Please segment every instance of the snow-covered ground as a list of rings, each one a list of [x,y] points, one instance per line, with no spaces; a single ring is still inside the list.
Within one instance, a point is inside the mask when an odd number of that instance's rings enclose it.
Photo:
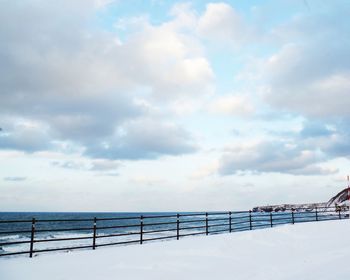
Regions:
[[[315,279],[319,280],[350,279],[350,224],[349,220],[344,220],[280,226],[272,229],[267,229],[221,235],[185,238],[179,241],[159,242],[133,246],[102,248],[95,251],[77,251],[69,253],[55,253],[43,254],[31,259],[23,257],[0,259],[0,280],[102,280],[106,279],[137,280],[145,279],[160,280],[230,279],[241,280],[282,280],[297,279],[308,280]]]

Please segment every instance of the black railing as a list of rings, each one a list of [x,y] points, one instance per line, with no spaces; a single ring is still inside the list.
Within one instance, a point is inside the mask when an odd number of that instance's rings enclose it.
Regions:
[[[254,212],[250,211],[191,213],[181,213],[161,215],[146,215],[126,217],[94,217],[90,219],[44,219],[18,220],[0,220],[0,240],[5,240],[0,242],[0,257],[5,256],[27,254],[30,258],[36,253],[55,251],[62,251],[80,249],[95,249],[101,247],[114,245],[141,244],[151,241],[173,239],[179,240],[181,237],[234,232],[271,227],[289,223],[291,224],[307,222],[341,219],[349,217],[347,210],[331,207],[323,207],[310,210],[300,209],[288,209],[283,212]],[[48,246],[53,243],[62,245]]]

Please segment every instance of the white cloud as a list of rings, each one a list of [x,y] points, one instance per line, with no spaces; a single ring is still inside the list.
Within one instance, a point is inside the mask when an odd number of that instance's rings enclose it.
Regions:
[[[132,36],[124,43],[123,47],[125,54],[128,58],[126,70],[128,75],[134,78],[135,82],[141,86],[148,88],[157,100],[173,100],[178,98],[191,97],[199,98],[208,94],[212,93],[214,74],[207,59],[203,55],[199,42],[192,37],[174,28],[170,25],[164,24],[160,26],[151,26],[147,24],[139,27],[142,31],[137,33]]]
[[[173,10],[174,18],[160,25],[153,25],[146,19],[133,22],[133,28],[124,23],[128,35],[122,40],[114,33],[89,28],[89,22],[95,15],[96,10],[110,1],[92,1],[84,5],[80,2],[71,6],[69,1],[52,6],[43,1],[38,1],[33,4],[25,1],[19,5],[9,2],[0,9],[0,35],[4,43],[0,48],[0,65],[1,117],[5,119],[10,116],[40,123],[49,129],[42,131],[30,131],[29,141],[22,141],[23,128],[11,131],[9,135],[1,135],[1,147],[30,151],[52,149],[51,142],[64,141],[83,147],[88,151],[95,150],[106,142],[114,147],[126,145],[112,142],[122,140],[114,135],[115,131],[127,127],[129,135],[143,128],[133,129],[131,124],[134,120],[149,119],[153,108],[161,109],[162,118],[171,119],[173,112],[169,109],[182,102],[197,100],[212,93],[214,74],[209,63],[204,54],[201,43],[194,35],[184,31],[180,23],[185,14]],[[164,128],[180,142],[178,144],[168,139],[170,144],[166,144],[162,130],[152,130],[152,136],[162,146],[158,149],[151,147],[150,140],[146,139],[147,145],[133,138],[132,156],[128,156],[126,151],[123,156],[137,159],[137,150],[141,157],[168,154],[181,154],[180,150],[189,152],[195,149],[180,137],[187,135],[181,127],[172,128],[162,123],[157,127]],[[1,126],[13,126],[10,122]],[[23,18],[19,22],[13,18]],[[142,104],[136,100],[145,100]],[[142,147],[151,149],[142,151]]]
[[[209,106],[209,111],[215,113],[232,115],[243,116],[248,116],[253,114],[255,110],[254,105],[253,105],[251,100],[245,96],[243,95],[227,95],[213,100],[211,104]]]
[[[14,120],[6,119],[7,121],[11,120],[11,123],[6,123],[1,132],[0,130],[0,149],[24,150],[25,151],[32,152],[49,149],[53,147],[52,141],[50,133],[51,133],[50,128],[44,123],[35,121],[16,119]]]
[[[323,154],[316,150],[307,150],[300,146],[280,140],[266,140],[240,145],[235,145],[226,149],[224,152],[220,162],[219,172],[223,175],[235,174],[241,172],[274,172],[301,175],[319,174],[322,175],[333,173],[338,170],[329,170],[316,165],[326,160]]]
[[[234,46],[237,46],[241,44],[250,40],[257,35],[252,28],[232,6],[228,4],[224,3],[210,3],[206,5],[206,9],[203,15],[201,15],[198,21],[198,31],[201,36],[215,42],[217,39],[220,43],[224,42],[228,42]]]
[[[156,158],[162,155],[178,155],[195,152],[198,149],[190,133],[179,126],[172,123],[149,119],[141,119],[139,120],[130,122],[116,132],[113,136],[104,139],[94,145],[90,145],[86,147],[85,155],[96,158],[119,159],[151,159]]]
[[[281,108],[285,110],[295,112],[312,118],[343,117],[349,117],[350,97],[349,99],[350,85],[349,81],[350,73],[350,59],[348,52],[350,47],[349,32],[349,9],[346,1],[336,1],[316,8],[313,12],[296,16],[284,24],[274,29],[272,38],[276,44],[282,45],[278,51],[265,60],[264,65],[258,70],[262,78],[262,82],[267,89],[265,96],[265,100],[276,108]]]

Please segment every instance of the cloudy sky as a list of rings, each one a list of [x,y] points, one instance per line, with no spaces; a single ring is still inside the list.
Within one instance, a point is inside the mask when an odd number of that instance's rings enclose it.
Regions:
[[[347,185],[345,179],[350,169],[350,2],[333,0],[202,1],[132,0],[59,0],[0,0],[0,211],[167,211],[247,209],[256,205],[278,203],[324,201]]]

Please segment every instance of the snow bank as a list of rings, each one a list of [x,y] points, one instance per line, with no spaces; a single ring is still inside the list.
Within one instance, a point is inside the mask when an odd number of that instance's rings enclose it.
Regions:
[[[209,279],[262,280],[292,280],[299,279],[308,280],[315,279],[319,280],[348,279],[350,272],[350,222],[343,220],[280,226],[276,228],[220,235],[186,238],[179,241],[159,242],[133,246],[102,248],[95,251],[77,251],[69,253],[59,253],[43,254],[32,259],[21,257],[0,259],[0,280],[67,280],[142,279],[193,280],[198,279],[205,280]]]

